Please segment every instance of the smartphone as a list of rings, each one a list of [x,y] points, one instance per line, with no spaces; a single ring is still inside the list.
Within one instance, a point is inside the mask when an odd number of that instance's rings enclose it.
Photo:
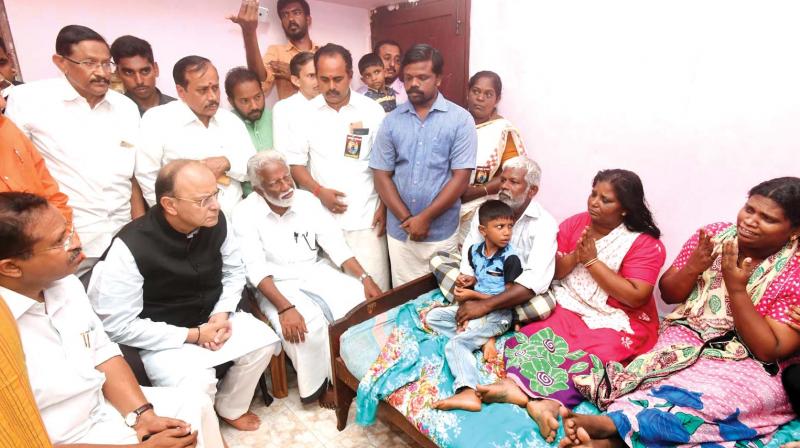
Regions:
[[[263,23],[267,23],[268,11],[269,11],[267,7],[259,6],[258,11],[258,21]]]

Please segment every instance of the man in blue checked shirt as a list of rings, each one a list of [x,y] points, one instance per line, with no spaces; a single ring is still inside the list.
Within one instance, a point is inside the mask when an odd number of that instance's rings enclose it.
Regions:
[[[461,196],[467,188],[471,170],[475,168],[477,141],[474,120],[467,111],[445,98],[438,90],[441,83],[444,60],[439,51],[427,44],[420,44],[413,47],[404,55],[401,72],[409,101],[399,106],[385,118],[374,143],[370,163],[374,173],[375,188],[390,212],[387,220],[388,244],[392,273],[392,284],[396,287],[430,272],[429,261],[436,252],[444,251],[452,253],[457,251],[457,232]]]

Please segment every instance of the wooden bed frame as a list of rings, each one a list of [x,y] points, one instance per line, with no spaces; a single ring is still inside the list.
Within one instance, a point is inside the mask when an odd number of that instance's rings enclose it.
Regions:
[[[373,301],[364,303],[353,309],[344,317],[331,324],[329,329],[333,382],[335,393],[337,427],[340,432],[346,427],[349,410],[356,393],[360,379],[353,376],[349,371],[340,355],[340,339],[343,333],[352,327],[411,300],[438,287],[437,283],[433,274],[429,274],[387,292]],[[384,422],[406,434],[420,446],[426,448],[437,448],[436,444],[421,432],[401,413],[382,400],[378,407],[378,417]]]

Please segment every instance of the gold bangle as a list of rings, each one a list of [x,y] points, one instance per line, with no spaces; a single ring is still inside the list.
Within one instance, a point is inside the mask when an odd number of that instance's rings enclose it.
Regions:
[[[583,264],[585,268],[588,268],[599,261],[597,257],[594,257],[594,258],[590,260]]]

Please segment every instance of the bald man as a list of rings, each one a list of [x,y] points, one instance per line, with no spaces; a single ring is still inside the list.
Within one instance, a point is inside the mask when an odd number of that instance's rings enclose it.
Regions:
[[[219,192],[215,175],[201,162],[179,159],[166,164],[160,171],[155,182],[157,202],[146,214],[125,226],[115,238],[101,263],[95,268],[89,288],[89,296],[108,333],[115,342],[139,348],[146,371],[153,385],[195,387],[209,394],[220,417],[238,430],[256,430],[261,421],[249,408],[255,388],[270,359],[280,348],[279,339],[269,327],[248,314],[236,311],[245,283],[245,270],[233,233],[229,231],[217,199]],[[214,367],[232,360],[234,364],[217,386]]]

